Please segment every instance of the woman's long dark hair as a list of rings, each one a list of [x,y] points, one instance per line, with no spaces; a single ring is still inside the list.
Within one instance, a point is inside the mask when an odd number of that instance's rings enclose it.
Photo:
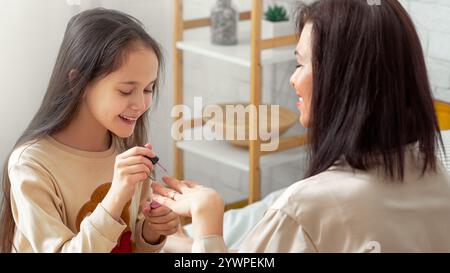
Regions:
[[[405,152],[408,144],[418,143],[420,157],[423,161],[423,173],[428,170],[436,170],[436,160],[435,153],[438,141],[442,142],[435,112],[421,44],[413,23],[409,16],[397,0],[381,0],[379,5],[371,5],[365,0],[321,0],[310,5],[301,7],[298,14],[298,26],[300,34],[306,23],[312,23],[312,43],[313,85],[309,136],[310,140],[310,162],[305,177],[313,176],[326,170],[342,157],[355,169],[366,170],[376,167],[381,167],[387,176],[395,181],[403,181]]]
[[[89,82],[103,77],[119,68],[131,43],[139,41],[155,52],[159,65],[158,79],[155,83],[155,94],[157,94],[164,62],[161,46],[145,31],[142,24],[135,18],[118,11],[98,8],[79,13],[69,21],[49,83],[46,94],[38,111],[25,131],[20,137],[15,145],[14,149],[24,144],[57,132],[65,128],[72,120],[79,107],[81,98],[86,87]],[[12,248],[15,225],[11,210],[10,187],[10,180],[8,174],[8,159],[3,168],[3,197],[1,209],[0,228],[0,252],[10,252]],[[113,135],[113,141],[122,151],[134,146],[143,146],[147,140],[147,127],[148,121],[147,112],[138,119],[133,135],[123,140]],[[69,79],[69,73],[73,70],[77,71],[75,78]]]

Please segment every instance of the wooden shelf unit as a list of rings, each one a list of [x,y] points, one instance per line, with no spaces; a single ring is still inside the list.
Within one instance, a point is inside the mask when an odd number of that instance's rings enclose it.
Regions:
[[[252,7],[250,11],[240,13],[239,21],[250,20],[251,26],[251,36],[249,42],[235,46],[221,47],[212,45],[209,40],[195,41],[183,41],[183,32],[190,29],[210,26],[210,18],[203,18],[192,20],[183,20],[183,0],[174,0],[174,38],[173,42],[174,64],[174,84],[173,105],[183,104],[183,51],[190,52],[248,67],[250,71],[250,104],[255,105],[261,105],[262,75],[262,65],[289,60],[293,59],[293,49],[282,48],[297,43],[296,35],[285,36],[268,39],[261,39],[262,5],[262,0],[252,0]],[[253,203],[261,198],[261,188],[260,184],[261,174],[261,157],[305,145],[306,139],[305,135],[294,135],[280,140],[280,144],[277,150],[272,152],[261,152],[259,138],[250,141],[248,154],[249,160],[248,169],[243,169],[249,172],[249,193],[248,200],[236,202],[237,206]],[[184,142],[173,141],[174,153],[174,175],[180,179],[184,179],[183,149],[200,154],[203,154],[197,150],[207,146],[195,145],[189,145]],[[250,127],[259,124],[258,116],[250,113]],[[200,124],[191,120],[189,124]],[[227,207],[233,207],[232,203]],[[249,52],[242,51],[249,50]]]

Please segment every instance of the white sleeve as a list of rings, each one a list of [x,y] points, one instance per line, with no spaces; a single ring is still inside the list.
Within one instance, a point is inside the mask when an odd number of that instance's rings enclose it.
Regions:
[[[293,252],[316,252],[316,249],[308,235],[301,225],[280,209],[269,209],[261,220],[242,242],[239,252],[247,252],[251,253],[260,252],[282,253]],[[222,236],[207,236],[199,240],[194,240],[192,248],[192,252],[228,252]]]

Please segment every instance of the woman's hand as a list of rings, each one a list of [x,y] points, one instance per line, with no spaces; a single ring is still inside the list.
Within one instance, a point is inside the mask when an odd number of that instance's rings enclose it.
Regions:
[[[182,216],[186,216],[190,217],[196,213],[194,212],[200,211],[207,207],[214,206],[223,208],[223,201],[217,192],[210,188],[199,185],[197,183],[190,181],[180,181],[174,178],[168,177],[162,177],[163,181],[171,188],[166,188],[157,183],[152,183],[152,187],[154,191],[153,200],[172,209],[176,213]]]
[[[147,203],[142,210],[146,218],[143,229],[143,235],[146,241],[152,244],[159,243],[161,235],[168,236],[173,234],[177,232],[180,223],[179,216],[166,206],[160,206],[155,208],[150,206],[150,203]]]
[[[135,192],[137,182],[146,180],[150,176],[153,169],[153,165],[149,159],[144,156],[153,157],[156,155],[151,151],[151,146],[146,144],[146,147],[134,147],[117,156],[115,161],[113,181],[110,189],[102,202],[102,206],[110,213],[113,218],[119,221],[123,208],[127,202],[131,200]]]
[[[222,235],[223,224],[224,202],[218,193],[212,189],[202,186],[190,181],[180,181],[174,178],[167,177],[163,177],[163,181],[171,188],[166,188],[156,183],[152,183],[153,192],[153,200],[168,207],[177,214],[184,216],[191,216],[194,233],[194,238],[201,238],[207,235]]]

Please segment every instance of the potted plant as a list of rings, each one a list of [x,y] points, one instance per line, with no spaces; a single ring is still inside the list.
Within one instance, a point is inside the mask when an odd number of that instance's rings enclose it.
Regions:
[[[276,4],[270,5],[264,14],[264,19],[262,23],[262,38],[265,39],[272,38],[280,36],[290,35],[294,33],[294,28],[291,23],[287,14],[286,9],[282,6]]]

